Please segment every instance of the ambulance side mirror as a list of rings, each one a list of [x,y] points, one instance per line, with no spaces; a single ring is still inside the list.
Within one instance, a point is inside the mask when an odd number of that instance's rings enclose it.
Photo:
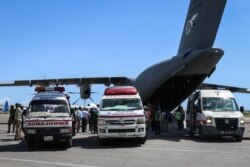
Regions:
[[[242,106],[240,106],[240,109],[241,113],[244,113],[244,107]]]

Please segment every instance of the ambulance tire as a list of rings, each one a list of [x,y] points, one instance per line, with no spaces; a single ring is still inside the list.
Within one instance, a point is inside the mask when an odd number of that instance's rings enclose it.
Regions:
[[[98,136],[98,144],[100,145],[104,145],[105,143],[105,139],[99,138]]]
[[[237,142],[242,142],[243,136],[239,135],[240,136],[235,136]]]
[[[200,124],[199,129],[199,137],[201,140],[205,140],[206,138],[206,136],[204,134],[203,128]]]
[[[32,150],[36,148],[36,144],[35,141],[31,140],[27,140],[27,146],[29,150]]]
[[[190,137],[194,137],[194,133],[190,128],[189,135]]]
[[[68,140],[65,142],[66,149],[67,148],[71,148],[72,146],[72,139]]]
[[[146,140],[146,136],[142,138],[138,138],[138,143],[141,144],[145,144]]]

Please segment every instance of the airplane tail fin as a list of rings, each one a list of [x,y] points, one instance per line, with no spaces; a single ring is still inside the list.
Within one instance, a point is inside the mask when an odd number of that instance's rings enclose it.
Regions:
[[[222,16],[225,6],[227,0],[190,0],[190,3],[185,23],[185,26],[183,31],[181,40],[178,52],[178,54],[184,54],[193,50],[198,49],[202,49],[210,47],[212,47],[217,33],[218,29]]]

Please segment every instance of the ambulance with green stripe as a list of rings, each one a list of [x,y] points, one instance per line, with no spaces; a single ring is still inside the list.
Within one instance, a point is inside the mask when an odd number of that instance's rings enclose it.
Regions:
[[[144,144],[146,140],[146,120],[144,110],[141,99],[138,92],[136,88],[131,86],[119,86],[115,87],[110,87],[106,89],[102,98],[101,99],[100,109],[98,117],[98,140],[100,144],[103,144],[105,140],[115,138],[135,138],[140,144]]]

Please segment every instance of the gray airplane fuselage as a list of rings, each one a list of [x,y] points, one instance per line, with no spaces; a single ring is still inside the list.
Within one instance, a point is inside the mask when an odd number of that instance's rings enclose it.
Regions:
[[[148,68],[139,75],[136,79],[133,84],[139,91],[143,101],[153,101],[157,100],[161,102],[166,104],[167,109],[171,110],[186,99],[203,81],[203,80],[213,72],[218,62],[223,55],[223,51],[220,49],[208,48],[210,49],[196,50],[189,54],[181,56],[175,56],[170,59],[156,64]]]

